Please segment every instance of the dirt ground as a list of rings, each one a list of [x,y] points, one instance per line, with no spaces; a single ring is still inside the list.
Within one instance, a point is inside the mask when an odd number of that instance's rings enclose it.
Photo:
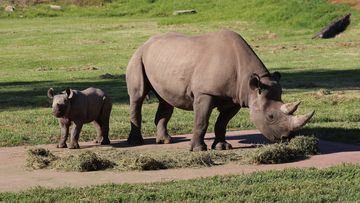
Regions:
[[[352,8],[356,9],[360,9],[360,0],[330,0],[331,3],[340,3],[349,4],[353,7]]]
[[[37,170],[33,171],[26,169],[25,165],[26,159],[26,151],[30,148],[34,148],[29,146],[11,147],[0,148],[0,192],[25,190],[37,186],[42,186],[54,188],[57,187],[71,186],[76,187],[108,183],[136,183],[153,182],[195,178],[219,175],[248,173],[267,170],[278,170],[286,168],[312,167],[321,168],[328,167],[344,163],[360,163],[360,146],[356,146],[330,142],[321,140],[319,146],[321,154],[312,157],[308,159],[290,163],[283,164],[261,165],[246,165],[230,164],[206,168],[171,169],[154,171],[140,171],[118,172],[108,171],[86,172],[61,172],[54,170]],[[228,132],[228,141],[232,144],[234,148],[244,148],[251,147],[252,145],[266,142],[266,140],[254,130],[242,131]],[[191,135],[179,135],[174,137],[174,144],[160,145],[155,144],[155,138],[145,138],[146,144],[142,146],[132,147],[131,150],[139,150],[152,149],[157,150],[179,148],[188,149]],[[113,140],[112,145],[106,147],[114,147],[120,150],[125,149],[129,150],[130,148],[126,143],[126,140]],[[92,143],[80,143],[83,150],[100,147]],[[35,147],[42,147],[50,149],[52,151],[70,149],[56,149],[54,145],[39,145]],[[214,134],[206,134],[206,141],[209,147],[213,140]]]

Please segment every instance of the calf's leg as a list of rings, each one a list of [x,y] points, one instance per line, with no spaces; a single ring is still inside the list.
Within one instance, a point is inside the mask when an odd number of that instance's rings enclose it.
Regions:
[[[69,144],[69,147],[67,148],[74,149],[79,149],[80,147],[78,143],[80,134],[83,124],[83,123],[78,122],[74,122],[74,128],[72,132],[71,140]]]
[[[67,144],[66,143],[69,133],[69,129],[71,122],[67,120],[61,119],[59,119],[60,130],[61,136],[59,143],[57,146],[57,148],[67,148]]]
[[[108,134],[109,136],[109,122],[112,106],[110,100],[106,100],[102,110],[101,115],[99,121],[100,119],[101,133],[101,145],[106,145],[110,144],[110,140]]]

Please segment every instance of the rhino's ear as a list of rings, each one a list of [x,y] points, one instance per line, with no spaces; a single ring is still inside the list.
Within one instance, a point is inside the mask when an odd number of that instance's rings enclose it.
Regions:
[[[276,71],[276,73],[275,71],[272,75],[273,77],[276,81],[280,81],[281,77],[281,74],[280,73]]]
[[[256,74],[252,74],[254,75],[251,75],[249,83],[250,88],[253,90],[260,89],[260,84],[261,86],[260,81],[260,77]]]
[[[53,88],[49,88],[47,92],[47,96],[52,99],[54,96],[54,89]]]
[[[72,89],[68,87],[68,89],[67,87],[65,91],[67,95],[67,98],[71,99],[73,96],[73,90]]]

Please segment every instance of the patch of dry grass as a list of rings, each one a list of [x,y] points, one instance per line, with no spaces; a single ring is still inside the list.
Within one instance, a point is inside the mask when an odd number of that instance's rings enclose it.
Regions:
[[[69,171],[81,171],[79,172],[93,171],[104,170],[109,168],[113,168],[116,164],[113,162],[91,151],[84,151],[78,154],[62,157],[55,162],[54,163],[51,167],[57,169]]]
[[[52,162],[58,159],[58,157],[57,157],[48,150],[43,148],[36,148],[32,149],[29,149],[27,152],[26,166],[32,169],[42,169],[48,167],[51,163]]]
[[[317,149],[318,139],[314,137],[298,136],[287,143],[271,144],[253,149],[238,149],[223,151],[217,151],[213,150],[202,152],[190,152],[186,150],[168,150],[152,151],[146,150],[142,151],[138,150],[127,150],[112,148],[101,148],[93,150],[71,150],[71,154],[64,152],[54,155],[50,151],[41,148],[29,150],[27,162],[27,166],[34,169],[50,168],[58,170],[71,171],[78,171],[82,172],[89,171],[94,171],[110,169],[120,171],[141,170],[156,170],[176,168],[191,168],[208,167],[226,164],[230,162],[264,164],[272,164],[288,162],[309,156],[317,153]]]
[[[318,139],[314,137],[304,136],[297,136],[287,143],[280,143],[265,145],[261,147],[250,153],[248,158],[248,162],[258,164],[275,164],[289,162],[304,158],[311,155],[317,154],[318,150],[317,151]]]

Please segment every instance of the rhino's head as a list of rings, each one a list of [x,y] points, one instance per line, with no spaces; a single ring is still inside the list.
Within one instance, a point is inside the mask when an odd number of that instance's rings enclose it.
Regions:
[[[250,109],[250,118],[257,128],[265,137],[274,142],[278,142],[282,140],[287,140],[293,136],[292,132],[299,129],[309,121],[314,114],[314,110],[306,115],[296,116],[293,115],[300,103],[301,102],[297,102],[286,104],[284,104],[281,99],[282,89],[279,83],[280,77],[280,73],[276,72],[271,75],[263,77],[261,77],[255,74],[251,76],[249,84],[250,86],[249,105]]]
[[[50,88],[47,93],[48,97],[52,99],[53,99],[52,107],[52,111],[54,116],[59,118],[63,117],[68,114],[69,110],[70,112],[71,103],[70,101],[73,96],[73,92],[70,88],[66,88],[66,90],[61,94],[59,94],[55,95],[54,90],[53,88]]]

